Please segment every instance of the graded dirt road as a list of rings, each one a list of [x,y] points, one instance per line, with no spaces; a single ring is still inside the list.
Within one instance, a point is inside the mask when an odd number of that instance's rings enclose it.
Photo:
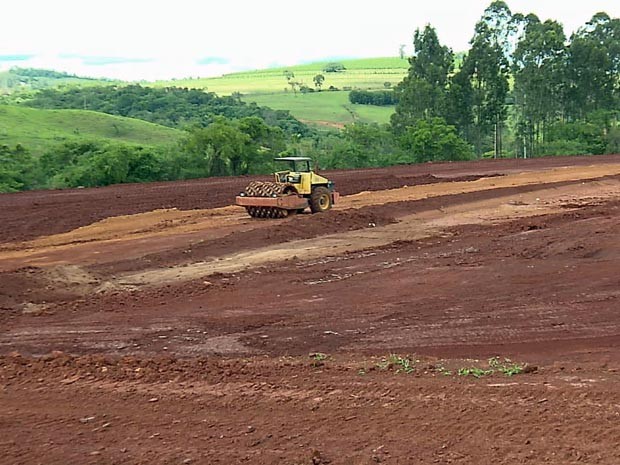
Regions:
[[[345,195],[333,211],[319,215],[302,214],[285,220],[255,220],[228,203],[251,177],[0,196],[3,215],[0,236],[0,463],[170,463],[351,464],[400,463],[512,464],[517,463],[620,464],[620,156],[491,161],[415,166],[331,173]]]

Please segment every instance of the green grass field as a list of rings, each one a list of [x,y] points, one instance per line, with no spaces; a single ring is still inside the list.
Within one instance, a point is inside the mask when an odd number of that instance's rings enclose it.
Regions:
[[[395,57],[337,60],[347,68],[342,72],[327,73],[322,71],[328,61],[300,65],[243,72],[228,74],[220,77],[154,82],[154,87],[173,86],[204,89],[220,95],[229,95],[237,92],[241,94],[244,101],[251,102],[277,109],[290,110],[292,115],[307,123],[338,127],[354,121],[385,123],[389,121],[390,114],[394,111],[393,107],[379,107],[367,105],[351,105],[348,99],[348,91],[352,89],[375,90],[384,90],[388,82],[390,87],[394,87],[406,76],[409,65],[408,60]],[[294,95],[285,75],[285,70],[294,73],[294,81],[315,89],[313,78],[319,73],[325,77],[321,92]],[[330,86],[336,87],[340,91],[328,91]]]
[[[346,124],[357,121],[367,123],[388,123],[390,116],[394,111],[394,106],[378,106],[351,104],[348,97],[348,92],[342,92],[323,91],[303,94],[284,93],[262,94],[244,97],[245,101],[252,101],[262,106],[266,106],[276,109],[289,110],[293,116],[311,125],[340,127]]]
[[[332,86],[339,88],[347,87],[363,89],[384,89],[384,83],[388,82],[393,86],[399,83],[407,73],[409,65],[407,59],[393,58],[372,58],[337,61],[346,67],[346,71],[334,73],[326,73],[322,70],[328,62],[318,62],[287,67],[274,68],[228,74],[220,77],[192,79],[183,79],[171,81],[159,81],[151,84],[156,87],[173,86],[205,89],[220,95],[229,95],[235,92],[247,95],[290,91],[284,72],[288,70],[294,73],[294,80],[310,87],[314,87],[313,77],[318,74],[323,74],[325,80],[322,87],[326,89]]]
[[[100,139],[152,146],[169,144],[177,140],[183,132],[177,130],[135,119],[113,116],[91,111],[77,110],[45,110],[7,105],[0,105],[0,145],[14,146],[20,143],[34,155],[39,155],[49,148],[51,144],[83,139]]]

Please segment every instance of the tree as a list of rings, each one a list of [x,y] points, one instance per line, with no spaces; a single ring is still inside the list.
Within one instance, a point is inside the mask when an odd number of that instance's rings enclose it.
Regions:
[[[62,188],[82,186],[91,187],[130,182],[146,182],[166,179],[165,165],[168,161],[164,155],[164,150],[112,142],[93,140],[92,141],[66,142],[52,148],[40,157],[40,165],[42,173],[45,177],[40,184],[44,187]]]
[[[446,116],[446,121],[457,128],[460,136],[469,141],[475,141],[475,133],[473,119],[473,105],[474,93],[470,77],[466,69],[462,67],[450,79],[450,83],[447,95]]]
[[[566,39],[561,25],[555,21],[548,20],[543,23],[535,15],[531,14],[524,19],[524,31],[515,51],[513,64],[515,101],[518,115],[517,132],[521,140],[524,157],[534,156],[539,145],[544,142],[546,129],[561,113],[563,107],[562,103],[565,69],[565,45]]]
[[[300,82],[292,80],[289,80],[288,83],[292,90],[295,96],[297,93],[297,91],[301,84]]]
[[[405,132],[400,136],[400,144],[406,155],[409,160],[417,163],[433,161],[466,160],[473,158],[472,147],[458,135],[455,127],[447,124],[442,118],[430,118],[417,121],[415,126],[407,128]]]
[[[377,91],[355,90],[349,92],[349,100],[351,103],[358,104],[372,105],[383,106],[392,105],[396,104],[395,95],[393,91]]]
[[[190,131],[188,138],[183,142],[181,148],[184,153],[187,165],[183,171],[191,170],[192,175],[182,177],[222,176],[233,174],[237,174],[241,169],[245,144],[249,141],[249,137],[240,131],[233,122],[222,117],[218,117],[215,121],[205,128],[196,128]]]
[[[520,20],[522,19],[522,15],[518,14],[513,15],[507,4],[501,0],[495,0],[484,10],[483,15],[478,24],[483,24],[485,27],[492,43],[498,45],[504,56],[510,63],[515,49],[515,36],[518,30]]]
[[[448,75],[453,70],[454,56],[449,48],[440,44],[436,31],[432,26],[427,25],[423,31],[417,30],[414,35],[414,54],[409,60],[410,66],[408,74],[400,84],[395,88],[396,96],[399,102],[394,113],[391,118],[391,123],[395,132],[402,133],[408,127],[413,125],[419,120],[424,118],[441,117],[445,116]]]
[[[330,62],[323,67],[322,71],[326,73],[329,73],[342,72],[346,70],[346,68],[342,63],[338,62]]]
[[[482,18],[476,25],[475,34],[470,43],[472,47],[464,59],[460,73],[464,74],[469,81],[470,86],[461,86],[459,90],[472,92],[467,98],[472,110],[473,140],[477,155],[481,156],[486,147],[486,140],[492,137],[494,157],[500,156],[502,151],[502,129],[507,116],[506,105],[506,99],[509,88],[508,80],[509,70],[508,56],[510,45],[509,39],[512,28],[511,23],[512,15],[506,4],[501,1],[495,1],[486,9]]]
[[[320,90],[325,79],[324,75],[320,74],[318,74],[314,76],[313,79],[315,86],[316,87]]]
[[[620,102],[619,97],[620,73],[620,19],[612,19],[605,13],[597,13],[586,25],[573,34],[567,52],[567,86],[566,91],[567,113],[571,119],[583,119],[590,113],[600,110],[609,111],[617,111]]]
[[[36,187],[38,179],[38,173],[35,165],[35,161],[26,149],[19,144],[12,148],[6,145],[0,145],[0,192],[12,192]]]
[[[262,119],[255,117],[246,117],[238,121],[238,127],[241,132],[247,136],[242,153],[241,151],[242,158],[236,169],[235,174],[262,174],[270,171],[273,157],[286,150],[286,144],[284,132],[280,128],[268,126]]]
[[[30,106],[53,109],[83,109],[83,102],[87,99],[89,110],[140,119],[159,124],[184,129],[195,124],[204,128],[218,116],[235,119],[251,116],[257,116],[269,121],[269,125],[277,125],[290,134],[309,131],[305,125],[294,118],[286,111],[276,110],[241,101],[239,94],[221,97],[201,89],[192,89],[171,87],[167,88],[153,88],[136,85],[119,86],[73,87],[65,90],[49,89],[42,91],[26,102]]]

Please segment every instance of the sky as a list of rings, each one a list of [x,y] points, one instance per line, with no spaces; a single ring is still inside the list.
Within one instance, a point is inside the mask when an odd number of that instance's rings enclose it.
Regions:
[[[147,81],[191,77],[209,77],[237,71],[278,66],[289,66],[310,61],[366,57],[397,56],[402,43],[407,54],[413,53],[412,38],[415,30],[429,24],[436,28],[441,42],[456,51],[466,51],[476,23],[492,0],[395,0],[387,2],[343,0],[327,2],[294,2],[282,0],[241,1],[237,0],[107,0],[103,2],[91,2],[87,0],[22,0],[4,2],[0,11],[0,71],[16,66],[51,69],[85,76]],[[603,10],[613,17],[620,17],[620,0],[505,0],[513,13],[535,13],[541,20],[554,19],[562,23],[568,36],[598,12]]]

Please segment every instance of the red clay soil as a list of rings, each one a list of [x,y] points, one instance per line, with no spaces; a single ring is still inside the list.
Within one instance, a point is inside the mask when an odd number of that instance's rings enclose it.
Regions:
[[[212,358],[201,360],[144,360],[97,357],[68,358],[58,354],[43,362],[9,358],[1,361],[3,415],[0,419],[3,464],[278,464],[282,465],[351,464],[541,464],[616,464],[620,462],[618,412],[620,375],[611,369],[577,364],[553,366],[535,373],[515,376],[494,375],[481,378],[442,375],[428,362],[409,375],[373,360],[327,359],[321,366],[309,359],[284,359],[277,366],[262,358],[235,360]]]
[[[553,360],[558,354],[572,354],[591,348],[609,353],[612,358],[620,356],[618,300],[620,296],[620,276],[617,272],[620,255],[620,204],[616,202],[559,214],[518,220],[494,226],[463,226],[447,230],[443,237],[394,244],[387,247],[305,262],[292,259],[240,273],[211,275],[207,278],[140,290],[92,295],[66,301],[51,291],[48,296],[60,303],[39,315],[9,313],[6,332],[0,338],[0,347],[38,356],[56,349],[76,353],[99,353],[102,346],[115,355],[135,352],[154,357],[166,347],[166,353],[182,356],[198,353],[267,354],[274,356],[341,351],[378,355],[402,351],[447,358],[476,358],[498,354],[517,357],[534,357],[536,362]],[[223,338],[220,345],[209,346],[213,339]],[[17,274],[38,274],[30,268]],[[46,330],[33,332],[38,325]]]
[[[74,189],[51,191],[37,191],[9,194],[0,194],[0,243],[31,239],[35,237],[60,233],[110,217],[145,212],[160,208],[203,209],[229,205],[234,197],[252,180],[265,178],[257,176],[245,177],[210,178],[187,181],[120,185],[91,189]],[[607,155],[592,157],[550,157],[525,160],[519,159],[484,160],[476,162],[434,163],[383,168],[325,172],[344,196],[366,190],[378,190],[434,182],[439,178],[451,177],[465,180],[471,176],[475,176],[567,166],[582,166],[620,162],[620,155]]]
[[[584,463],[618,465],[620,456],[620,199],[579,198],[560,212],[512,220],[446,227],[431,237],[309,260],[292,257],[244,271],[133,289],[120,288],[101,293],[91,292],[98,284],[128,270],[161,269],[286,241],[298,230],[321,242],[323,234],[390,223],[406,215],[542,188],[538,185],[335,211],[322,217],[307,215],[191,247],[148,255],[134,263],[126,260],[87,267],[27,268],[0,274],[0,464],[307,464],[577,464]],[[137,186],[121,186],[107,190],[73,190],[75,212],[85,211],[97,196],[109,205],[92,215],[111,214],[125,208],[152,208],[157,199],[148,191],[114,210],[114,198],[103,194]],[[505,161],[437,166],[428,174],[457,177],[510,171],[518,162]],[[30,222],[35,211],[28,193],[9,197],[22,202]],[[199,199],[202,183],[186,183],[187,188]],[[369,170],[349,174],[360,181],[376,172]],[[558,159],[544,159],[529,167],[546,168]],[[404,177],[413,167],[399,167],[389,173]],[[554,186],[577,191],[582,182]],[[575,165],[593,160],[575,157]]]
[[[145,255],[137,259],[120,260],[100,265],[96,265],[88,268],[96,273],[106,275],[155,267],[163,267],[212,259],[236,252],[240,252],[270,245],[285,243],[294,240],[315,238],[325,235],[381,226],[396,222],[399,217],[440,209],[447,205],[451,206],[495,198],[499,196],[517,195],[539,190],[543,187],[554,188],[582,183],[582,181],[565,181],[561,182],[484,190],[461,194],[446,195],[417,200],[394,202],[381,205],[372,205],[353,210],[329,211],[321,215],[313,215],[308,212],[276,222],[269,220],[256,220],[260,223],[268,223],[269,227],[264,227],[233,231],[226,236],[213,239],[205,238],[188,246]],[[620,176],[610,176],[606,179],[616,179],[620,180]]]

